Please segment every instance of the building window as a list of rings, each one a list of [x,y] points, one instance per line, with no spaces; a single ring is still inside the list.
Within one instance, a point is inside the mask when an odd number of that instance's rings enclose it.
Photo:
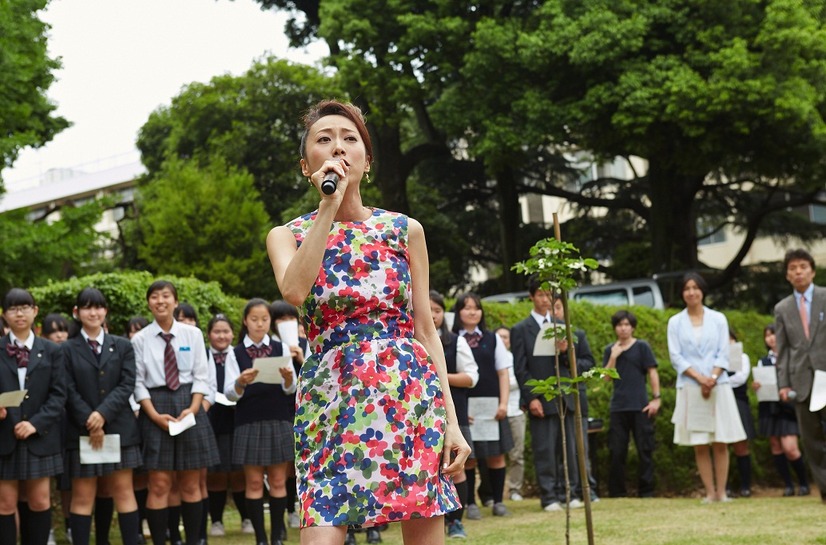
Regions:
[[[701,219],[697,221],[697,232],[698,246],[722,243],[726,242],[725,228],[714,231],[718,227],[711,222]]]

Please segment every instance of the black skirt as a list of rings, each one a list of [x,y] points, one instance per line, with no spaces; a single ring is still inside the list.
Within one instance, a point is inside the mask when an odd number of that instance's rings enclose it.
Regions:
[[[89,464],[80,464],[80,449],[67,449],[67,456],[66,467],[68,473],[72,479],[79,478],[104,477],[116,471],[126,469],[134,469],[140,467],[142,464],[141,448],[137,445],[121,447],[121,460],[119,463]]]
[[[232,460],[234,464],[264,466],[268,466],[295,460],[295,447],[296,443],[292,422],[273,419],[244,424],[235,428]]]
[[[139,424],[143,445],[142,453],[144,466],[147,470],[174,471],[200,469],[216,465],[220,462],[216,441],[207,415],[202,409],[195,415],[196,425],[176,436],[170,436],[168,432],[157,426],[141,411],[139,418]],[[150,394],[155,410],[160,414],[178,415],[191,405],[191,384],[182,384],[178,390],[172,391],[165,387],[151,389]]]
[[[64,471],[62,454],[46,456],[38,456],[30,453],[24,441],[18,441],[15,450],[7,456],[0,457],[0,480],[28,480],[59,475]]]
[[[748,400],[735,397],[736,402],[741,421],[746,434],[746,440],[753,440],[756,436],[754,422],[750,407]]]

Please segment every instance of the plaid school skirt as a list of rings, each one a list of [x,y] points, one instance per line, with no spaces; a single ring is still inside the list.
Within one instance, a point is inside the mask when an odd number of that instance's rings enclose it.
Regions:
[[[285,462],[293,462],[295,458],[295,439],[292,422],[273,419],[244,424],[235,428],[233,448],[233,463],[243,465],[269,466]]]
[[[27,480],[60,475],[63,471],[63,459],[61,454],[45,456],[38,456],[30,453],[25,441],[18,441],[15,450],[7,456],[0,457],[0,480]]]
[[[143,443],[142,447],[143,467],[148,470],[174,471],[200,469],[216,465],[220,462],[216,441],[207,415],[202,409],[195,415],[196,425],[174,437],[154,424],[142,410],[139,416],[139,425]],[[180,413],[191,405],[191,384],[181,384],[177,391],[173,391],[165,387],[150,389],[150,397],[156,411],[160,414],[167,414],[177,417]]]

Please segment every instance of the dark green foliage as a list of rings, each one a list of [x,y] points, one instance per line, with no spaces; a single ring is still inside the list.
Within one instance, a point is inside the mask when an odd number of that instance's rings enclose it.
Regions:
[[[158,278],[145,271],[130,271],[130,272],[95,274],[32,288],[31,291],[40,309],[40,318],[53,311],[70,317],[78,294],[84,287],[94,287],[100,290],[107,299],[109,307],[108,319],[110,326],[110,333],[126,336],[128,320],[137,315],[142,315],[151,321],[152,317],[146,302],[146,292],[150,284]],[[246,301],[225,294],[216,282],[204,282],[191,277],[165,276],[161,278],[171,281],[176,287],[180,302],[187,302],[194,307],[198,315],[201,327],[205,330],[207,322],[215,313],[222,313],[229,317],[237,334],[240,327],[241,310]]]

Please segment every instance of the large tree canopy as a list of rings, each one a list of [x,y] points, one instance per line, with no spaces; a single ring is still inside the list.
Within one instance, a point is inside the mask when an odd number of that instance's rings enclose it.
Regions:
[[[48,0],[4,0],[0,5],[0,92],[0,172],[14,163],[20,150],[28,146],[38,147],[51,140],[55,134],[67,127],[69,123],[61,117],[52,115],[56,107],[46,96],[46,91],[55,79],[52,72],[60,67],[60,63],[47,55],[46,33],[48,26],[39,19],[37,13],[46,6]]]

